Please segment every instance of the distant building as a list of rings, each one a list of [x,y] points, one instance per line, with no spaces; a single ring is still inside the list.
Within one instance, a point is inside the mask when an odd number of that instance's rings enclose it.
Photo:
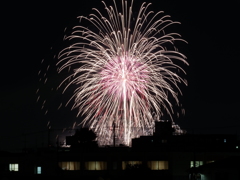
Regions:
[[[239,180],[240,178],[240,156],[232,156],[224,158],[202,165],[199,166],[195,168],[193,168],[189,171],[192,171],[195,176],[202,180]]]
[[[236,135],[202,135],[186,134],[176,135],[174,128],[169,122],[160,122],[155,131],[153,136],[144,136],[132,140],[132,147],[104,147],[80,146],[73,148],[63,148],[59,147],[53,148],[39,149],[35,152],[21,153],[10,153],[2,152],[0,155],[0,178],[16,176],[34,178],[55,177],[59,179],[73,178],[90,179],[114,179],[118,180],[123,179],[142,179],[144,178],[153,180],[158,179],[183,180],[189,179],[206,180],[215,180],[213,175],[217,173],[216,167],[219,161],[235,156],[239,159],[240,155],[239,142]],[[224,175],[225,180],[236,180],[229,175]],[[225,161],[225,169],[230,165],[231,161]],[[163,128],[162,132],[158,132]],[[207,169],[211,166],[213,168]],[[222,171],[228,173],[232,172]]]

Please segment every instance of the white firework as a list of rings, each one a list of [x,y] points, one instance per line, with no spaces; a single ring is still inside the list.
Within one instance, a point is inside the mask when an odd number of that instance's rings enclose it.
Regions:
[[[178,23],[171,20],[169,16],[159,12],[148,11],[150,4],[143,3],[138,11],[136,16],[133,15],[133,0],[129,5],[126,1],[122,1],[121,12],[117,9],[117,3],[113,0],[113,6],[108,6],[103,2],[106,12],[105,16],[97,9],[93,9],[94,13],[89,15],[89,17],[79,16],[80,24],[73,28],[72,33],[65,38],[72,44],[64,49],[59,53],[59,60],[58,64],[60,73],[67,68],[73,68],[74,70],[63,82],[60,86],[68,82],[64,89],[65,92],[71,85],[76,88],[70,101],[74,98],[74,103],[73,108],[78,108],[79,115],[84,116],[84,120],[81,122],[83,126],[89,127],[95,131],[100,145],[109,145],[113,143],[113,136],[118,139],[118,142],[129,146],[131,143],[131,139],[143,135],[150,135],[153,133],[154,121],[161,118],[165,111],[170,117],[173,113],[173,102],[169,102],[169,98],[174,99],[174,103],[179,104],[178,97],[180,90],[179,83],[187,83],[178,73],[185,72],[178,64],[187,64],[185,55],[177,51],[174,45],[176,41],[184,41],[178,33],[165,33],[167,27]],[[89,28],[81,24],[84,20],[88,22]]]

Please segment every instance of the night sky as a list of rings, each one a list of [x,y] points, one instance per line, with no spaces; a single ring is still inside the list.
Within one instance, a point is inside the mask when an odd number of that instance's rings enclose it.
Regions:
[[[240,14],[239,10],[240,4],[238,0],[218,1],[217,3],[184,1],[170,1],[150,0],[153,4],[150,9],[156,11],[164,10],[165,14],[171,15],[172,20],[182,22],[173,31],[181,34],[188,43],[178,47],[179,51],[186,55],[190,66],[185,68],[187,73],[188,87],[182,88],[184,96],[180,98],[183,105],[186,110],[186,115],[174,120],[182,129],[186,129],[188,132],[205,133],[238,133],[240,136],[239,93],[239,64],[240,56],[239,51],[240,47],[239,26],[239,22]],[[2,32],[1,75],[0,117],[1,121],[0,143],[1,142],[0,150],[11,150],[15,148],[22,148],[24,145],[23,133],[32,133],[46,130],[48,121],[53,121],[55,125],[51,128],[60,128],[69,127],[75,120],[75,112],[70,113],[68,108],[65,110],[69,113],[62,113],[61,118],[53,119],[44,116],[40,109],[40,105],[36,103],[36,91],[40,86],[39,81],[38,72],[42,67],[41,63],[42,59],[51,64],[52,58],[63,46],[64,29],[77,25],[76,17],[80,15],[86,16],[92,12],[90,8],[95,7],[102,10],[104,7],[100,1],[94,0],[88,0],[72,3],[63,1],[56,3],[36,3],[12,2],[6,3],[1,7],[6,11],[2,14],[1,29]],[[58,76],[50,73],[50,78],[58,80]],[[135,0],[136,5],[145,1],[139,0]],[[113,4],[111,0],[105,1],[109,4]]]

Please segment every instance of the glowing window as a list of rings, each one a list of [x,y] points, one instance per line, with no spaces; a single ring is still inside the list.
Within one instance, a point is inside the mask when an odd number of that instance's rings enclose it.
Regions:
[[[106,170],[107,168],[107,163],[104,161],[87,161],[89,162],[85,162],[85,169],[88,170]]]
[[[169,168],[168,165],[168,161],[149,161],[147,162],[148,168],[150,168],[152,170],[167,170]]]
[[[195,161],[195,167],[199,167],[199,166],[203,165],[203,161]],[[194,161],[192,161],[191,160],[190,165],[191,168],[194,167]]]
[[[143,164],[142,163],[142,161],[122,161],[122,169],[125,170],[127,166],[135,166]]]
[[[19,171],[19,165],[17,164],[9,164],[9,171]]]
[[[224,143],[226,143],[226,141],[228,140],[224,139]]]
[[[41,174],[41,167],[39,165],[37,168],[37,172],[35,173],[40,174]]]
[[[59,162],[59,167],[63,170],[80,170],[80,162],[68,161],[70,162]]]

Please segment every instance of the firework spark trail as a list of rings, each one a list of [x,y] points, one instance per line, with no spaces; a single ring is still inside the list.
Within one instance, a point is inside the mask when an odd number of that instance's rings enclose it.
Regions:
[[[74,103],[73,108],[79,108],[79,115],[85,115],[82,125],[93,129],[96,133],[98,137],[98,141],[100,145],[108,145],[112,143],[112,138],[113,134],[112,127],[116,126],[115,134],[122,144],[130,145],[132,138],[142,135],[151,135],[154,124],[153,112],[158,119],[163,115],[163,108],[170,116],[173,112],[172,103],[168,100],[171,95],[179,105],[177,92],[181,92],[178,86],[179,83],[186,83],[186,81],[177,74],[177,70],[184,72],[180,66],[174,63],[175,61],[187,64],[185,55],[175,50],[174,41],[183,41],[178,33],[164,33],[167,27],[178,22],[171,21],[167,15],[161,16],[163,12],[158,12],[148,11],[150,4],[142,3],[136,19],[134,19],[132,9],[133,1],[128,6],[127,1],[122,1],[122,12],[119,12],[115,1],[113,0],[114,6],[109,7],[103,2],[108,16],[103,16],[98,9],[93,9],[96,14],[90,14],[89,17],[79,16],[80,22],[85,20],[94,27],[93,29],[80,25],[74,27],[72,33],[65,39],[74,43],[60,52],[58,59],[59,73],[70,67],[74,67],[74,72],[65,79],[60,86],[67,82],[64,92],[71,86],[77,87],[70,101],[74,99]],[[167,48],[170,44],[172,48]]]

